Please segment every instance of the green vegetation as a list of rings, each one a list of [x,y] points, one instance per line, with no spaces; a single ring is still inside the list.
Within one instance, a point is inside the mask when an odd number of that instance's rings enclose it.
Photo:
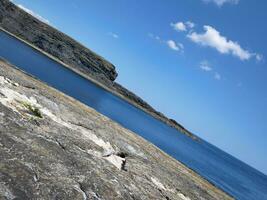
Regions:
[[[22,102],[22,104],[30,113],[31,114],[39,118],[43,118],[40,110],[38,110],[40,109],[36,107],[27,102]]]

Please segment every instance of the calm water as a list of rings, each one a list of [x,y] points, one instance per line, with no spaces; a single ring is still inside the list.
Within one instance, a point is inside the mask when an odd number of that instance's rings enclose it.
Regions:
[[[69,70],[28,46],[14,38],[1,31],[0,32],[0,56],[29,73],[46,82],[50,85],[75,98],[93,108],[153,143],[171,156],[182,162],[222,189],[238,199],[247,200],[267,200],[267,176],[258,171],[212,145],[202,140],[199,142],[194,141],[176,130],[155,119],[149,115],[116,96],[108,92]]]

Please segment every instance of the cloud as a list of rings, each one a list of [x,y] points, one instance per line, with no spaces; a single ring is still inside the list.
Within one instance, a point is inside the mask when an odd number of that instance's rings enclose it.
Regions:
[[[263,55],[259,54],[256,53],[255,56],[257,61],[259,62],[263,60]]]
[[[161,38],[158,36],[151,33],[150,33],[147,35],[151,38],[159,41],[162,42]]]
[[[186,26],[191,29],[195,27],[195,24],[193,22],[189,21],[188,21],[184,24],[188,25]]]
[[[168,47],[175,51],[182,51],[184,48],[183,44],[179,43],[176,43],[176,42],[172,40],[169,40],[165,43],[169,46]]]
[[[212,68],[210,62],[206,61],[208,60],[204,60],[202,61],[201,61],[199,66],[201,70],[208,73],[212,73],[215,80],[220,80],[222,79],[221,75],[217,72],[215,72],[217,71],[213,72],[213,66]]]
[[[29,14],[43,22],[47,24],[50,24],[49,20],[48,20],[44,18],[38,14],[27,8],[20,4],[17,5],[17,6]]]
[[[173,23],[169,24],[175,29],[173,30],[180,31],[187,31],[187,29],[186,25],[182,22],[176,22],[178,23]]]
[[[220,7],[224,5],[226,3],[235,4],[235,5],[239,3],[239,0],[202,0],[203,2],[208,3],[214,3],[218,6]]]
[[[108,35],[116,39],[120,38],[119,37],[119,35],[115,33],[111,32],[109,32]]]
[[[160,39],[162,38],[158,36],[151,33],[149,33],[148,36],[153,39],[164,45],[166,45],[171,49],[175,51],[178,51],[183,52],[184,48],[183,44],[182,43],[178,43],[173,40],[170,40],[172,39],[165,41],[167,40]]]
[[[173,23],[170,24],[173,29],[180,32],[187,31],[189,29],[190,29],[194,28],[195,24],[193,22],[189,21],[185,22],[181,22]]]
[[[199,66],[201,70],[208,72],[213,70],[212,67],[211,67],[209,62],[205,60],[200,62],[200,66]]]
[[[210,26],[206,25],[204,27],[205,32],[203,33],[199,33],[193,32],[187,35],[188,38],[192,41],[203,46],[208,46],[215,49],[222,54],[231,54],[236,57],[237,57],[241,60],[248,60],[255,55],[258,60],[259,58],[260,60],[260,56],[256,56],[258,54],[252,53],[244,49],[236,42],[234,42],[221,35],[216,29]]]
[[[215,72],[214,77],[216,80],[221,80],[221,75],[217,72]]]

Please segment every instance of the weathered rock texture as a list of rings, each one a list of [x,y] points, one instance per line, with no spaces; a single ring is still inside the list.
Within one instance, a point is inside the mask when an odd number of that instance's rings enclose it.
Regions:
[[[110,63],[65,34],[46,24],[40,21],[16,6],[8,0],[0,0],[0,27],[2,27],[13,34],[35,46],[41,50],[51,55],[66,64],[71,68],[83,74],[85,74],[100,82],[118,94],[123,96],[127,100],[133,104],[154,116],[156,118],[175,128],[191,137],[196,138],[193,134],[175,121],[171,119],[169,119],[161,113],[152,108],[149,104],[139,97],[116,82],[113,82],[117,76],[117,73],[114,66]]]
[[[66,200],[105,199],[161,199],[188,200],[231,199],[230,197],[210,184],[195,173],[154,146],[130,131],[125,129],[96,111],[29,76],[0,60],[0,188],[0,199],[62,199]]]

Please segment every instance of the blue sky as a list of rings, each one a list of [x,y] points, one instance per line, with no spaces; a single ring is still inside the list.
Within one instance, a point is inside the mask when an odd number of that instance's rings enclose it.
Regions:
[[[194,133],[229,153],[267,174],[267,70],[266,66],[267,48],[267,26],[265,22],[267,18],[267,1],[263,0],[155,0],[114,0],[110,1],[104,0],[56,0],[13,0],[20,6],[39,18],[71,36],[110,61],[115,65],[119,74],[117,81],[143,98],[158,110],[175,119]]]

